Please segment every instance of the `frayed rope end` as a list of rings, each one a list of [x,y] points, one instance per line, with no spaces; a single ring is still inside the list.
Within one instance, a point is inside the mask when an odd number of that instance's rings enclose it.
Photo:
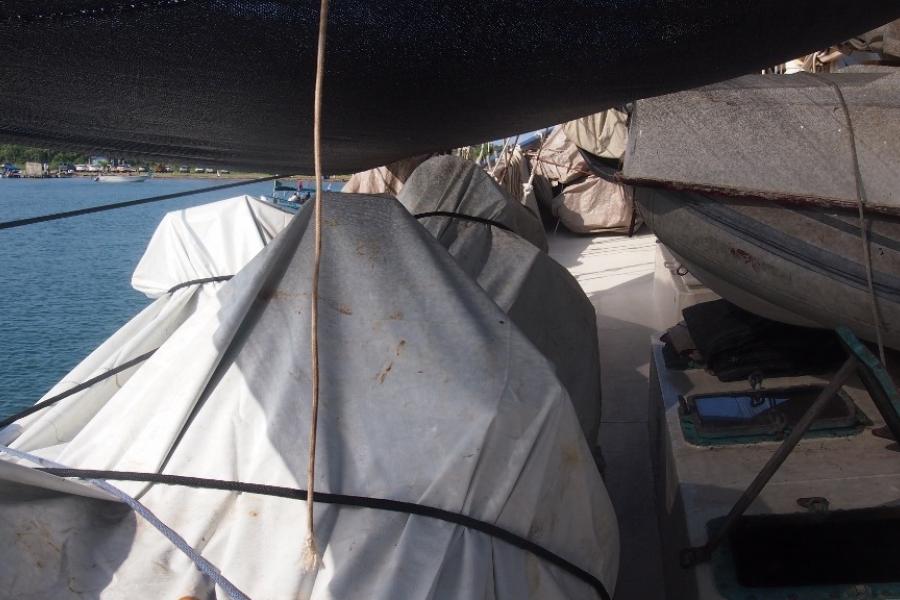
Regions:
[[[315,538],[310,531],[307,535],[303,550],[302,565],[304,571],[309,572],[317,571],[321,566],[321,559],[317,547]]]

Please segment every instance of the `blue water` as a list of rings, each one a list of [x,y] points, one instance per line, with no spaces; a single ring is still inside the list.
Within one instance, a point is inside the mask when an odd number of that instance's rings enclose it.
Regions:
[[[34,403],[82,359],[151,301],[130,286],[131,275],[164,213],[243,194],[258,195],[271,192],[271,181],[173,200],[0,231],[0,417]],[[0,179],[0,222],[100,204],[224,184],[225,180],[151,180],[141,183],[110,184],[93,182],[87,178],[66,179]]]

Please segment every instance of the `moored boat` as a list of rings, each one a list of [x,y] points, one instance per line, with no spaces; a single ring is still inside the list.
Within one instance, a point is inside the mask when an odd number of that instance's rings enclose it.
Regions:
[[[146,175],[100,175],[95,178],[95,182],[106,183],[138,183],[146,181],[150,177]]]

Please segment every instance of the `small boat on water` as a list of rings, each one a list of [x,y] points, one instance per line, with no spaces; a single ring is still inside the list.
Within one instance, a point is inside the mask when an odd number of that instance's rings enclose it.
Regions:
[[[284,182],[276,179],[273,183],[272,195],[263,197],[264,200],[287,210],[296,211],[310,199],[314,190],[304,189],[302,180],[298,180],[295,186],[290,182]]]
[[[93,180],[102,183],[138,183],[143,182],[149,179],[149,175],[99,175]]]
[[[900,349],[900,175],[900,70],[879,68],[827,75],[751,76],[690,91],[636,103],[623,176],[637,186],[635,200],[648,226],[696,277],[719,294],[746,309],[779,321],[809,326],[848,326],[865,339],[876,339],[857,203],[864,202],[875,293],[885,344]],[[863,199],[859,199],[853,154],[857,154]],[[852,129],[848,127],[843,107],[851,117]]]

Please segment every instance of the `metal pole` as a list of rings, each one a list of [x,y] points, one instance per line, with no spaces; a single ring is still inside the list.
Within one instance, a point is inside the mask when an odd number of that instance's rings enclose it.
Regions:
[[[726,518],[721,528],[714,532],[704,546],[685,548],[681,554],[681,565],[686,569],[710,559],[713,552],[727,536],[738,520],[752,503],[781,466],[832,398],[857,369],[858,364],[856,358],[851,356],[845,362],[800,420],[795,427],[738,500]]]

